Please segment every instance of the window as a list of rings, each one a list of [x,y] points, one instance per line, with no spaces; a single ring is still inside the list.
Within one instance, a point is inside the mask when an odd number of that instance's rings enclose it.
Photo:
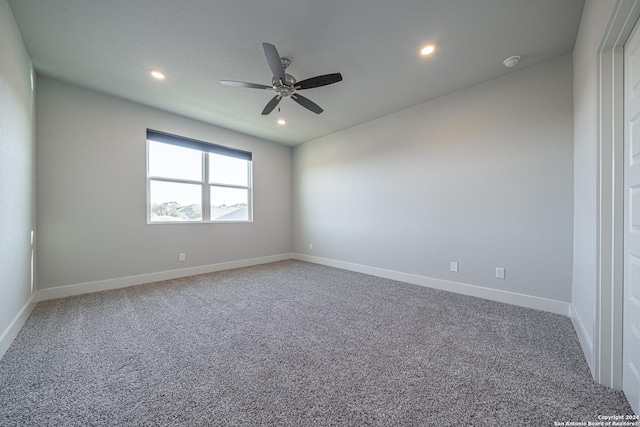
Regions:
[[[147,214],[149,223],[222,222],[252,222],[252,184],[251,175],[252,153],[168,134],[152,130],[147,130],[147,186],[148,202]]]

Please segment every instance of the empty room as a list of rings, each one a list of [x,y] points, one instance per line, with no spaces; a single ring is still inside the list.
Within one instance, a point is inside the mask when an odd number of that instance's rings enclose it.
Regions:
[[[640,114],[640,2],[629,0],[274,0],[258,2],[232,0],[0,0],[0,426],[637,426],[640,413],[640,203],[640,132],[633,131]]]

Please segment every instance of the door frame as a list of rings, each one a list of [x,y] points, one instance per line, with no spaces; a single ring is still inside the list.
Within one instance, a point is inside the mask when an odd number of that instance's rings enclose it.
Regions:
[[[617,0],[597,52],[597,144],[597,170],[596,283],[596,296],[593,365],[593,376],[597,382],[618,390],[622,389],[623,346],[622,339],[623,324],[624,212],[624,57],[624,46],[640,15],[640,0]]]

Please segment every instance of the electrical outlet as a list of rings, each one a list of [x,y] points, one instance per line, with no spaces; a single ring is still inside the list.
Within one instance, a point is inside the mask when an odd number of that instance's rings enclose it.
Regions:
[[[450,265],[450,271],[452,272],[456,272],[456,274],[459,270],[458,269],[458,262],[451,262]]]
[[[186,261],[186,254],[184,253],[180,253],[179,256],[179,261],[182,262]]]
[[[501,279],[505,279],[506,271],[506,269],[504,268],[496,268],[496,278]]]
[[[313,245],[311,242],[309,245],[309,250],[313,250]]]

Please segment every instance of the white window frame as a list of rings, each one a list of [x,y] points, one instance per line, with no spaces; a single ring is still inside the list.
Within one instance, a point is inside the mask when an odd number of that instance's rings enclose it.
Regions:
[[[219,224],[242,223],[253,223],[253,193],[252,170],[252,153],[219,145],[148,129],[146,143],[146,179],[147,195],[146,199],[147,224],[153,225],[164,224],[195,224],[212,223]],[[190,221],[153,221],[151,217],[151,182],[162,182],[201,185],[202,220]],[[202,175],[200,180],[194,180],[154,176],[150,174],[149,155],[149,147],[151,141],[158,143],[164,143],[200,151],[202,166]],[[213,187],[219,188],[242,189],[247,191],[247,202],[248,218],[244,220],[225,220],[211,219],[211,209],[210,194]],[[209,182],[209,174],[210,166],[208,153],[224,155],[243,159],[247,161],[247,186],[235,185],[216,182]]]

